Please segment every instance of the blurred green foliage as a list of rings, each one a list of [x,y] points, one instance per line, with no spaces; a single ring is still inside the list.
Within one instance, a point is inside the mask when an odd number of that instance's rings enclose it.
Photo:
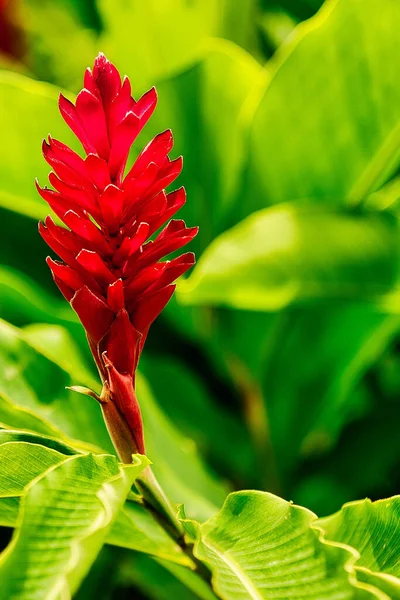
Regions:
[[[309,508],[322,517],[338,509],[342,503],[367,496],[374,499],[398,493],[400,484],[400,340],[399,287],[400,234],[398,217],[400,146],[400,55],[398,48],[400,5],[396,0],[328,0],[320,10],[320,0],[85,0],[10,0],[1,10],[0,143],[0,317],[8,322],[0,326],[0,424],[111,450],[97,405],[64,389],[72,383],[96,386],[96,376],[79,323],[55,290],[44,260],[48,249],[38,236],[36,222],[48,210],[34,189],[35,176],[44,184],[49,169],[41,155],[41,141],[48,133],[78,148],[56,109],[59,88],[74,94],[81,88],[83,70],[103,50],[122,72],[129,74],[136,96],[155,84],[160,98],[156,114],[134,147],[131,159],[153,135],[171,126],[176,142],[174,153],[184,155],[185,167],[179,183],[187,187],[188,201],[181,213],[189,225],[200,225],[200,234],[192,244],[199,263],[152,329],[142,360],[140,394],[150,455],[160,479],[176,502],[184,502],[190,516],[205,520],[220,506],[228,490],[252,487],[272,491]],[[180,583],[181,572],[141,554],[137,564],[121,550],[121,571],[112,575],[113,585],[104,590],[104,598],[125,598],[134,587],[137,598],[177,597],[207,597],[207,592]],[[116,556],[107,548],[92,569],[99,574]],[[81,598],[99,597],[88,582]]]

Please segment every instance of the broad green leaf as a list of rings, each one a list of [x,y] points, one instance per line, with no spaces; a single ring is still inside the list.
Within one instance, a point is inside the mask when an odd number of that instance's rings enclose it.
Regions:
[[[204,519],[211,515],[222,502],[226,494],[226,487],[220,484],[207,473],[198,455],[194,441],[184,437],[158,406],[146,381],[139,372],[137,379],[137,392],[141,407],[145,429],[147,452],[154,464],[154,469],[160,481],[176,503],[184,501],[191,516]],[[23,330],[24,339],[67,372],[77,376],[80,383],[98,391],[98,384],[86,367],[78,349],[68,334],[60,327],[40,325],[32,325]]]
[[[397,289],[399,270],[399,228],[397,222],[388,215],[365,214],[355,215],[316,209],[299,209],[287,204],[256,212],[214,240],[202,257],[188,280],[181,282],[179,300],[186,303],[204,305],[221,305],[250,310],[278,310],[298,300],[323,299],[337,299],[378,301],[386,293]]]
[[[5,265],[0,265],[0,279],[1,317],[6,320],[15,324],[25,324],[28,322],[49,322],[61,324],[74,329],[74,333],[82,327],[77,324],[77,319],[74,313],[66,302],[60,298],[53,297],[36,282],[25,273],[9,267]]]
[[[72,447],[61,441],[48,436],[35,434],[35,433],[17,430],[4,429],[0,429],[0,445],[12,444],[20,442],[22,444],[26,444],[39,445],[61,454],[68,455],[82,454],[81,450]]]
[[[80,2],[41,0],[22,0],[20,8],[20,21],[24,30],[27,48],[27,55],[25,59],[29,64],[32,71],[38,79],[55,82],[69,89],[76,90],[81,89],[84,69],[91,64],[98,51],[95,33],[92,28],[85,27],[80,19],[81,5],[83,9],[90,2]],[[68,52],[64,51],[69,45],[71,39],[74,40],[73,51]]]
[[[221,9],[220,30],[217,37],[231,40],[249,52],[258,59],[261,63],[264,62],[264,56],[261,47],[261,38],[256,34],[259,14],[259,5],[257,0],[243,0],[239,3],[233,3],[229,0],[221,0],[222,10]]]
[[[271,434],[282,474],[291,481],[290,473],[299,461],[308,456],[318,455],[330,449],[336,442],[344,426],[362,414],[364,409],[354,391],[355,387],[367,370],[373,366],[382,353],[395,338],[400,328],[400,319],[398,315],[388,315],[365,303],[347,303],[337,302],[333,304],[294,307],[275,316],[275,329],[271,333],[269,344],[260,372],[260,378],[270,422]],[[366,446],[362,451],[367,456],[373,449]]]
[[[174,563],[191,567],[192,563],[177,544],[172,540],[161,526],[155,521],[153,517],[147,510],[137,503],[131,501],[127,501],[115,521],[107,538],[107,543],[120,547],[152,555],[170,561]]]
[[[188,201],[179,214],[187,223],[200,226],[199,234],[190,246],[198,252],[206,247],[215,234],[225,229],[227,216],[235,199],[242,175],[243,165],[246,159],[246,144],[248,129],[248,121],[244,116],[244,106],[253,89],[259,86],[266,76],[265,72],[251,56],[234,44],[225,40],[215,39],[207,41],[202,59],[188,70],[173,77],[157,82],[158,106],[152,118],[135,145],[138,152],[155,134],[168,128],[173,130],[175,145],[172,156],[184,155],[184,169],[176,185],[185,185]]]
[[[192,516],[196,515],[200,519],[208,518],[222,502],[227,490],[207,473],[198,455],[194,441],[184,437],[158,406],[144,377],[139,373],[137,377],[137,392],[141,407],[145,429],[146,442],[148,454],[154,464],[154,469],[160,481],[175,502],[185,502],[188,510]],[[34,325],[25,329],[24,337],[32,345],[66,371],[77,375],[80,382],[98,391],[98,385],[80,357],[80,354],[73,341],[64,330],[52,326]]]
[[[314,15],[321,6],[324,0],[280,0],[279,4],[298,20],[300,21],[309,18]]]
[[[119,575],[122,565],[126,559],[126,551],[108,545],[104,545],[88,573],[74,596],[74,600],[98,600],[103,597],[108,600],[112,597],[112,594],[116,595],[121,589],[119,585]],[[122,593],[125,593],[125,588]]]
[[[114,457],[105,455],[99,456],[88,455],[70,457],[60,464],[49,468],[45,473],[29,485],[21,505],[19,523],[12,542],[0,557],[0,572],[2,583],[0,598],[15,598],[30,600],[66,596],[76,590],[104,543],[108,530],[120,510],[134,480],[146,464],[146,459],[136,459],[133,465],[119,466]]]
[[[220,1],[206,0],[195,0],[189,4],[183,0],[168,0],[162,3],[153,0],[143,3],[132,0],[97,0],[101,17],[105,25],[105,31],[101,40],[101,46],[110,59],[115,60],[124,73],[129,74],[136,87],[149,87],[159,80],[188,67],[200,57],[204,40],[215,32],[217,27],[220,7]]]
[[[0,526],[15,527],[18,523],[18,512],[21,498],[24,494],[26,486],[37,477],[43,475],[47,469],[65,460],[67,456],[74,452],[68,447],[49,439],[31,434],[24,434],[20,432],[0,431]],[[113,545],[146,553],[187,566],[191,566],[191,562],[181,549],[167,534],[144,507],[132,501],[127,501],[116,517],[107,536],[107,543]]]
[[[368,197],[365,203],[368,209],[373,210],[385,210],[389,209],[398,213],[400,194],[400,177],[396,176],[385,185]]]
[[[54,306],[50,311],[49,316],[57,312],[61,296],[54,284],[48,267],[44,259],[49,253],[49,248],[38,233],[37,229],[38,221],[25,213],[23,215],[23,205],[20,214],[12,209],[14,205],[10,204],[11,210],[0,206],[0,217],[2,225],[2,242],[0,246],[0,258],[1,268],[6,270],[6,275],[2,272],[0,276],[2,294],[0,304],[0,312],[1,318],[8,318],[18,325],[25,323],[23,311],[31,312],[36,310],[31,305],[37,305],[37,288],[44,289],[44,302],[38,304],[43,308],[52,297],[55,301]],[[49,212],[41,202],[41,209],[45,210],[41,216],[45,216]],[[48,321],[48,317],[42,314],[40,320]],[[27,300],[20,296],[25,293],[29,294]],[[62,311],[65,313],[68,306],[64,304]],[[30,289],[33,293],[31,301],[29,299]],[[31,283],[34,276],[35,284]],[[11,278],[7,275],[11,272]],[[21,205],[17,204],[16,209]],[[13,289],[15,285],[15,293]]]
[[[326,543],[315,526],[316,516],[305,508],[296,506],[268,493],[251,491],[232,493],[227,499],[221,512],[200,527],[199,539],[195,547],[196,556],[208,564],[213,573],[213,584],[217,594],[224,600],[256,600],[286,598],[314,600],[341,599],[388,599],[389,597],[372,586],[367,586],[357,581],[352,566],[355,559],[355,552],[348,547]]]
[[[298,27],[288,43],[274,60],[275,73],[267,87],[252,122],[248,181],[239,211],[243,215],[269,204],[300,199],[312,199],[342,203],[347,200],[353,203],[363,200],[366,195],[379,187],[396,169],[399,163],[400,119],[400,88],[397,75],[400,69],[400,55],[397,51],[398,31],[400,24],[400,4],[395,0],[333,0],[326,3],[316,17]]]
[[[82,383],[71,369],[71,374],[64,370],[63,362],[68,355],[66,348],[64,354],[60,351],[58,356],[61,361],[61,366],[50,360],[25,341],[23,332],[0,320],[0,393],[18,407],[29,411],[48,423],[67,440],[81,440],[90,444],[95,448],[112,452],[113,448],[101,416],[101,411],[95,400],[67,391],[66,386]],[[14,419],[3,425],[14,428],[18,425]],[[91,376],[89,386],[95,377]]]
[[[41,434],[59,437],[61,432],[54,427],[48,422],[38,416],[32,411],[16,405],[2,393],[0,393],[0,427],[9,428],[15,428],[23,430],[34,431]]]
[[[160,559],[156,559],[157,562],[163,566],[189,589],[199,598],[202,600],[216,600],[216,597],[213,592],[204,580],[200,578],[197,574],[190,570],[179,565]]]
[[[216,233],[225,229],[225,221],[229,210],[240,186],[242,170],[247,157],[247,132],[248,123],[245,118],[244,108],[247,99],[253,90],[261,85],[267,76],[266,71],[248,54],[232,43],[221,40],[211,40],[207,46],[207,53],[197,69],[200,94],[197,105],[198,118],[200,125],[198,145],[193,146],[191,131],[194,122],[188,118],[187,125],[183,140],[185,144],[183,151],[186,160],[183,181],[188,184],[188,205],[194,204],[201,193],[202,209],[202,221],[197,221],[205,231],[200,231],[199,235],[204,236],[211,232],[210,240]],[[185,111],[189,118],[193,107],[186,104]]]
[[[273,7],[265,11],[260,18],[260,24],[262,32],[265,37],[266,43],[275,51],[291,35],[298,22],[285,10],[279,7],[273,6]]]
[[[395,481],[400,453],[400,440],[398,434],[398,425],[400,418],[400,405],[398,401],[397,392],[392,396],[387,393],[384,381],[380,382],[381,376],[380,369],[382,364],[391,364],[393,352],[393,345],[389,345],[388,349],[382,353],[382,358],[375,361],[361,381],[354,388],[337,416],[342,413],[345,422],[340,435],[332,447],[326,446],[333,440],[328,434],[331,425],[327,423],[321,431],[315,430],[304,443],[300,465],[298,456],[293,456],[294,469],[288,476],[289,489],[285,493],[297,503],[306,506],[322,517],[336,511],[351,498],[385,497],[397,490]],[[299,414],[304,415],[307,411],[306,405]],[[336,427],[337,417],[333,417],[333,427]],[[328,395],[325,402],[331,401]]]
[[[400,496],[373,502],[367,499],[346,504],[338,513],[318,521],[318,525],[324,531],[326,539],[352,547],[360,554],[356,564],[357,577],[362,581],[372,584],[386,592],[394,600],[400,598]]]
[[[72,335],[62,326],[37,324],[34,323],[25,327],[20,330],[23,338],[29,345],[43,355],[49,360],[54,362],[72,377],[81,382],[84,381],[85,385],[96,391],[100,391],[100,383],[97,376],[95,376],[93,371],[89,369],[86,358],[81,351]]]
[[[0,477],[0,525],[3,526],[15,527],[19,508],[19,499],[23,495],[24,489],[32,480],[41,475],[49,468],[62,462],[66,459],[66,455],[50,448],[45,447],[38,444],[25,441],[7,441],[3,439],[3,435],[0,435],[0,462],[1,466]]]
[[[360,557],[357,562],[357,567],[361,567],[400,578],[399,548],[400,530],[400,495],[395,497],[372,502],[368,499],[348,503],[338,512],[331,516],[318,520],[318,526],[323,529],[328,540],[348,545],[359,551]]]
[[[52,137],[59,139],[76,149],[77,143],[58,112],[58,91],[55,87],[16,74],[0,71],[0,126],[3,138],[6,142],[1,145],[0,152],[0,206],[18,212],[36,219],[44,217],[48,212],[47,206],[38,195],[34,183],[35,177],[38,177],[42,185],[46,182],[49,169],[41,154],[41,144],[44,137],[51,132]]]

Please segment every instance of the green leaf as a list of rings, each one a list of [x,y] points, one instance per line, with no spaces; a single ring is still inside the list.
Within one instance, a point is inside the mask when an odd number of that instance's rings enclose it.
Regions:
[[[50,132],[53,137],[61,140],[75,149],[79,147],[73,135],[64,123],[58,112],[58,90],[53,86],[0,70],[0,128],[7,143],[2,144],[0,150],[0,206],[34,218],[43,218],[48,212],[47,206],[39,196],[35,188],[34,181],[37,176],[43,186],[47,178],[49,169],[40,152],[42,139]]]
[[[86,386],[96,391],[100,391],[100,382],[89,367],[86,358],[81,351],[71,333],[62,326],[38,324],[33,323],[21,329],[21,334],[24,340],[30,346],[42,354],[50,361],[54,362],[72,377],[79,381],[84,382]],[[81,325],[79,323],[80,328],[83,329]]]
[[[176,503],[183,502],[187,509],[188,514],[194,518],[205,521],[221,505],[226,494],[226,486],[217,481],[205,468],[193,440],[184,437],[171,421],[166,416],[157,404],[145,379],[139,374],[137,381],[137,394],[139,399],[145,427],[145,436],[148,455],[154,464],[153,469],[162,486],[167,492],[169,497]]]
[[[105,53],[118,64],[120,69],[131,76],[136,88],[142,88],[153,85],[160,79],[186,68],[200,57],[204,40],[216,30],[219,14],[219,5],[211,0],[195,0],[189,4],[183,0],[171,0],[161,3],[151,0],[145,3],[139,3],[132,0],[99,0],[98,4],[101,17],[105,25],[105,32],[100,43]]]
[[[258,211],[214,240],[202,257],[188,280],[182,282],[178,289],[180,301],[191,304],[210,305],[221,305],[250,310],[279,310],[295,301],[315,299],[381,300],[383,295],[392,291],[398,281],[399,267],[399,228],[397,222],[386,215],[367,214],[355,215],[317,209],[298,209],[289,204]]]
[[[75,328],[74,332],[81,328],[78,322],[75,314],[67,303],[60,298],[58,299],[47,293],[37,282],[32,279],[25,273],[4,265],[0,265],[0,296],[2,300],[2,318],[17,325],[24,324],[28,322],[49,322]]]
[[[15,428],[23,430],[34,431],[41,434],[57,437],[60,437],[60,431],[38,416],[32,411],[16,405],[2,393],[0,393],[0,427],[9,428]]]
[[[330,598],[351,599],[368,599],[377,598],[388,600],[388,596],[372,586],[367,586],[357,581],[352,566],[355,560],[354,551],[349,548],[325,542],[315,525],[316,516],[305,508],[296,506],[268,493],[251,491],[232,493],[219,514],[200,526],[200,537],[195,547],[196,556],[206,562],[213,573],[213,584],[217,594],[224,600],[256,600],[285,598],[319,600]]]
[[[80,18],[81,7],[88,7],[90,3],[71,2],[62,0],[55,3],[50,0],[24,0],[20,7],[20,22],[24,30],[26,49],[26,60],[37,79],[54,81],[68,89],[80,88],[82,84],[82,75],[86,67],[92,63],[97,51],[96,36],[92,28],[85,27]],[[64,51],[72,38],[74,42],[73,51],[68,52]]]
[[[378,587],[388,593],[393,600],[400,598],[400,564],[399,560],[400,546],[400,496],[372,502],[368,499],[345,504],[341,510],[332,516],[317,520],[317,524],[324,531],[326,539],[352,547],[360,554],[356,564],[357,576],[360,580]]]
[[[196,598],[200,598],[202,600],[216,600],[216,596],[204,580],[200,578],[197,574],[190,570],[179,565],[160,559],[156,559],[157,562],[163,566],[188,588],[190,590],[196,595]]]
[[[241,182],[243,167],[247,154],[248,121],[244,113],[246,101],[254,88],[258,87],[265,77],[265,72],[251,56],[234,44],[225,40],[209,39],[205,45],[202,59],[186,71],[157,83],[157,90],[159,99],[157,109],[136,146],[138,150],[160,131],[171,128],[174,135],[175,145],[172,156],[184,155],[185,165],[177,184],[184,185],[187,191],[188,201],[179,214],[188,224],[200,226],[199,234],[190,246],[197,251],[203,250],[217,233],[225,229],[227,218]]]
[[[41,476],[51,467],[65,460],[67,456],[72,454],[71,449],[60,443],[32,434],[25,434],[20,432],[0,431],[0,463],[2,467],[0,473],[0,526],[16,527],[17,523],[20,500],[24,495],[26,486],[37,477]],[[144,507],[132,501],[127,501],[116,517],[107,536],[107,543],[117,546],[150,554],[175,563],[191,567],[191,562],[178,545],[172,540]]]
[[[386,314],[365,303],[335,303],[334,304],[293,307],[285,312],[277,314],[275,320],[275,336],[273,330],[269,340],[268,351],[264,356],[260,377],[270,422],[271,434],[282,475],[287,477],[290,485],[292,469],[306,457],[317,456],[331,448],[336,442],[344,426],[349,422],[359,417],[365,409],[354,392],[355,387],[363,376],[374,364],[398,333],[400,326],[400,316]],[[364,446],[362,452],[366,458],[375,449]]]
[[[25,443],[35,445],[39,445],[65,455],[73,455],[83,453],[80,451],[70,446],[59,440],[46,436],[24,431],[5,429],[6,430],[0,429],[0,445],[3,445],[13,443]]]
[[[12,542],[0,558],[0,573],[2,582],[1,597],[6,598],[18,597],[22,600],[41,600],[75,591],[102,547],[108,531],[118,513],[135,478],[146,465],[146,459],[137,459],[133,465],[119,466],[115,458],[107,455],[99,456],[87,455],[68,458],[59,465],[53,466],[28,486],[20,509],[19,525]]]
[[[75,379],[75,373],[71,368],[71,374],[65,370],[65,361],[68,357],[68,347],[58,354],[60,366],[50,360],[28,342],[29,334],[26,341],[22,331],[0,320],[0,392],[18,408],[28,411],[51,425],[53,432],[58,432],[59,437],[74,445],[74,440],[80,440],[89,444],[95,450],[101,449],[112,452],[113,450],[107,431],[102,419],[100,407],[94,399],[86,398],[69,391],[65,387],[78,383],[85,383]],[[3,424],[6,427],[15,428],[21,426],[20,421],[16,421],[15,416],[9,413],[10,420]],[[96,381],[94,377],[87,375],[89,386]]]
[[[194,123],[190,116],[194,108],[186,102],[183,108],[187,116],[186,126],[182,140],[178,138],[179,130],[182,126],[177,123],[177,141],[179,147],[184,141],[183,154],[187,158],[183,175],[183,181],[188,190],[189,206],[193,212],[197,198],[202,204],[201,220],[193,221],[200,225],[199,235],[203,237],[210,235],[210,240],[218,233],[225,229],[227,216],[241,184],[243,166],[247,158],[247,145],[248,123],[245,110],[247,100],[253,90],[258,88],[265,80],[267,73],[251,56],[233,43],[218,39],[208,41],[207,52],[197,69],[197,87],[200,91],[197,107],[196,121],[200,124],[198,134],[198,143],[194,148],[192,139]],[[178,119],[183,119],[179,112]]]
[[[1,465],[0,478],[0,526],[15,527],[19,508],[19,501],[26,487],[32,480],[41,475],[49,468],[64,461],[67,457],[64,453],[27,441],[21,441],[21,437],[9,436],[5,440],[2,432],[0,432],[0,461]]]
[[[185,566],[192,566],[191,562],[181,549],[168,535],[154,519],[152,515],[142,506],[132,501],[127,501],[115,521],[107,538],[107,543],[124,548],[152,555]]]
[[[163,409],[168,417],[183,433],[196,442],[202,454],[214,468],[236,480],[253,476],[255,458],[247,430],[243,426],[241,416],[220,403],[217,397],[213,396],[210,390],[196,373],[181,361],[167,355],[160,357],[145,354],[141,359],[140,365],[141,371],[147,379],[152,381],[152,389],[156,398],[163,398]],[[190,397],[190,410],[187,409],[187,401]],[[179,386],[175,385],[179,380]]]
[[[400,54],[396,51],[400,24],[400,4],[394,0],[336,0],[326,3],[316,17],[298,27],[287,45],[283,47],[274,61],[275,73],[268,85],[253,120],[250,145],[250,164],[246,189],[246,201],[236,208],[243,215],[269,204],[300,199],[315,199],[340,203],[347,201],[354,203],[363,200],[367,194],[374,191],[394,173],[399,163],[400,119],[400,88],[397,75],[400,69]]]

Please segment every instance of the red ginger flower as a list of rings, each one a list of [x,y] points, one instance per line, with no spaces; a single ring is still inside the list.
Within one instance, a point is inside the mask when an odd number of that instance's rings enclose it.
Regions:
[[[43,142],[43,155],[53,169],[48,178],[54,189],[37,186],[40,194],[67,228],[56,225],[49,215],[39,227],[42,237],[63,262],[47,259],[55,282],[82,322],[103,383],[101,401],[107,424],[113,438],[125,437],[126,446],[144,454],[143,432],[139,406],[134,392],[136,367],[150,326],[168,302],[175,288],[174,281],[194,264],[194,254],[189,252],[169,261],[159,262],[162,258],[191,241],[197,232],[197,228],[187,228],[182,220],[171,220],[153,240],[148,239],[185,204],[185,188],[168,193],[164,189],[177,178],[182,168],[182,157],[172,161],[167,157],[174,143],[170,129],[156,136],[144,149],[125,176],[124,171],[131,146],[155,109],[157,98],[154,87],[136,102],[131,96],[130,80],[125,76],[123,83],[115,66],[101,53],[95,60],[93,71],[87,68],[84,79],[84,89],[78,94],[75,105],[61,94],[59,101],[61,115],[80,141],[87,156],[83,158],[61,142],[51,138]],[[119,442],[121,458],[130,463],[130,453]]]

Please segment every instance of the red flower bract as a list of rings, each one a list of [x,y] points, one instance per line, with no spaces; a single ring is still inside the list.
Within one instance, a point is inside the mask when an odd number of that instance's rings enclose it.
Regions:
[[[43,142],[43,155],[53,170],[48,177],[53,189],[37,187],[41,196],[67,227],[56,225],[49,215],[39,227],[42,237],[63,262],[47,259],[57,286],[76,312],[86,331],[90,346],[103,382],[102,404],[112,403],[113,421],[122,423],[136,451],[144,453],[142,424],[139,408],[134,391],[136,370],[140,354],[150,326],[168,302],[175,288],[173,282],[194,264],[194,254],[187,253],[169,261],[159,262],[162,258],[185,245],[197,234],[197,228],[187,228],[182,220],[171,220],[152,241],[151,236],[185,204],[185,188],[168,193],[164,189],[177,178],[182,168],[182,159],[170,160],[168,155],[173,145],[172,133],[168,130],[155,137],[144,149],[128,172],[124,174],[130,148],[155,109],[157,98],[154,87],[136,101],[131,97],[130,81],[126,76],[122,82],[116,67],[101,54],[96,58],[93,70],[87,69],[84,79],[84,88],[77,96],[75,105],[60,94],[59,107],[64,120],[79,139],[87,156],[83,158],[61,142],[51,138]]]

